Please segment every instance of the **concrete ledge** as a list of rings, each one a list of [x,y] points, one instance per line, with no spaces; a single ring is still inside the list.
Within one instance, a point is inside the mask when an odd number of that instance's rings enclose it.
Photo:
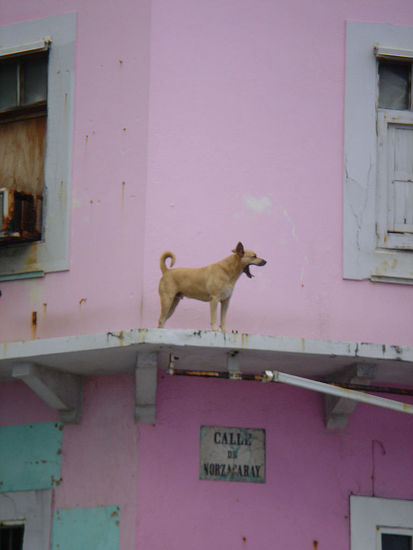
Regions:
[[[297,375],[321,378],[339,373],[355,363],[374,363],[377,367],[376,381],[381,382],[413,385],[413,347],[381,344],[377,343],[343,342],[262,335],[205,331],[157,329],[132,329],[121,331],[0,344],[0,380],[12,379],[12,369],[16,364],[26,361],[67,373],[85,375],[98,375],[128,372],[133,373],[136,367],[137,354],[143,352],[158,352],[158,368],[166,369],[170,353],[178,357],[177,367],[226,371],[229,353],[238,352],[240,368],[243,372],[262,372],[267,369],[276,369]]]

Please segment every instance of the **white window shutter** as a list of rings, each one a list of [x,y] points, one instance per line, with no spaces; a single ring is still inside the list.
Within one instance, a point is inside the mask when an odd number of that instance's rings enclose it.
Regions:
[[[383,110],[378,112],[378,164],[377,209],[377,230],[378,246],[383,248],[413,250],[413,113],[409,112]]]

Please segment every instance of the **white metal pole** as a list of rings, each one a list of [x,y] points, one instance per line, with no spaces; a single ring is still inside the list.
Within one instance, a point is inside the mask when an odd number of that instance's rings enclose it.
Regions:
[[[361,402],[409,414],[413,414],[413,407],[412,405],[389,399],[384,398],[358,391],[342,388],[325,383],[305,378],[276,371],[270,371],[265,371],[264,381],[273,382],[278,382],[328,394]]]

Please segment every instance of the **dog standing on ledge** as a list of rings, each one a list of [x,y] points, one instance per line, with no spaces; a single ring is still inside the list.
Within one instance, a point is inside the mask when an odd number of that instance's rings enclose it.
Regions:
[[[218,262],[199,268],[179,268],[171,269],[175,263],[175,255],[169,251],[164,252],[160,258],[160,267],[162,274],[159,285],[159,292],[161,303],[161,312],[157,328],[163,328],[166,320],[173,314],[180,300],[184,297],[196,299],[210,303],[210,318],[211,328],[214,332],[218,330],[216,322],[218,301],[221,303],[220,329],[225,333],[225,321],[230,299],[236,282],[243,272],[251,279],[252,275],[249,270],[249,265],[263,266],[267,263],[264,259],[258,258],[254,251],[244,249],[243,244],[239,242],[231,255]],[[171,259],[169,270],[165,263],[167,258]]]

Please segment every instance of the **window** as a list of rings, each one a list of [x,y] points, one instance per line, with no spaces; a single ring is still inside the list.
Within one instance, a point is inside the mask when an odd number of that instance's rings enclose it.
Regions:
[[[25,523],[9,521],[11,522],[0,522],[0,549],[9,550],[23,550],[24,524]]]
[[[0,550],[44,550],[50,548],[51,514],[51,490],[40,490],[38,491],[29,491],[0,493]]]
[[[413,501],[398,500],[369,497],[362,497],[351,495],[350,502],[351,544],[351,550],[412,550],[413,534]]]
[[[411,110],[411,63],[395,61],[390,61],[385,59],[379,61],[378,69],[379,77],[379,88],[378,107],[382,109]]]
[[[41,211],[44,181],[44,162],[46,143],[48,62],[48,42],[44,41],[40,46],[41,52],[18,56],[11,54],[0,57],[0,246],[12,243],[39,240],[41,236]]]
[[[377,162],[378,167],[377,182],[377,236],[378,246],[390,249],[413,250],[413,139],[412,84],[412,70],[413,52],[398,52],[387,49],[376,48],[376,56],[378,60],[378,88],[377,133],[378,137]],[[404,59],[399,61],[398,56]]]
[[[0,280],[41,276],[48,272],[69,269],[68,250],[72,148],[74,59],[76,17],[74,13],[50,18],[16,24],[0,28],[0,239],[6,246],[0,246]],[[9,219],[9,212],[14,212],[13,224]],[[9,205],[14,205],[14,209],[8,210]]]
[[[413,111],[412,94],[413,28],[357,23],[348,23],[347,28],[346,67],[344,219],[344,277],[351,279],[369,279],[377,281],[406,283],[413,284]]]
[[[36,117],[46,117],[47,85],[47,68],[48,58],[47,51],[44,53],[32,53],[25,56],[21,55],[6,54],[2,56],[0,67],[0,76],[2,84],[0,91],[0,107],[1,119],[12,120],[29,118],[31,116]],[[44,40],[41,49],[47,50],[48,46],[48,41]]]
[[[384,528],[379,528],[379,550],[412,550],[412,532],[408,530],[400,530]]]

